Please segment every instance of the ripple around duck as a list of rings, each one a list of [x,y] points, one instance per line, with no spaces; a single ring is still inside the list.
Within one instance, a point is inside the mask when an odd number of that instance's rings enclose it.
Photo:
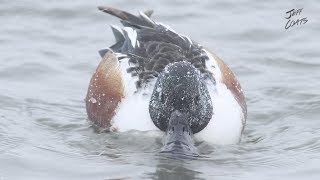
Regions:
[[[163,133],[154,131],[146,132],[131,131],[123,133],[107,133],[99,131],[87,120],[83,99],[91,74],[99,62],[98,50],[113,43],[114,39],[108,24],[120,24],[117,19],[97,11],[97,4],[84,0],[68,2],[31,0],[19,1],[4,0],[0,7],[0,19],[3,25],[0,31],[1,52],[0,87],[0,179],[109,179],[116,178],[139,179],[310,179],[319,179],[320,149],[320,126],[319,121],[320,103],[319,42],[319,24],[315,21],[318,16],[319,2],[287,2],[260,2],[251,0],[237,1],[196,1],[192,0],[166,1],[112,1],[101,4],[122,8],[134,13],[138,10],[155,9],[154,19],[169,24],[172,28],[189,35],[198,42],[209,47],[214,47],[217,54],[221,55],[236,74],[245,92],[248,106],[248,121],[240,144],[222,146],[196,141],[196,146],[203,156],[195,160],[180,160],[161,157],[158,153],[162,146]],[[304,7],[302,15],[308,17],[309,23],[284,31],[286,9]]]

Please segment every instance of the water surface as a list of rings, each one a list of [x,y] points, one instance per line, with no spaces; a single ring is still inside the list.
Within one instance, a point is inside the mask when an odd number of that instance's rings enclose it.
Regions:
[[[320,71],[319,51],[320,33],[319,12],[320,5],[318,1],[288,1],[260,2],[251,0],[231,1],[196,1],[190,0],[168,1],[84,1],[42,1],[38,0],[14,1],[2,0],[0,7],[0,63],[0,179],[111,179],[115,178],[134,179],[319,179],[320,175]],[[117,19],[100,12],[95,7],[99,5],[108,5],[135,12],[150,8],[155,10],[154,19],[169,25],[178,32],[189,36],[201,44],[214,50],[231,68],[236,74],[245,92],[248,106],[248,119],[242,142],[235,145],[219,146],[200,141],[197,145],[204,157],[197,160],[177,160],[164,158],[156,155],[163,143],[159,132],[154,132],[100,133],[95,130],[87,120],[84,99],[90,78],[100,60],[98,50],[112,44],[114,40],[109,27],[110,24],[119,24]],[[287,22],[285,13],[293,8],[304,8],[301,14],[295,18],[308,18],[307,24],[284,29]]]

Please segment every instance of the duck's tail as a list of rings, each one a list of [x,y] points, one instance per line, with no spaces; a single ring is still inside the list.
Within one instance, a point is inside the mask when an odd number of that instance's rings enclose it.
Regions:
[[[125,26],[135,27],[138,28],[145,27],[154,28],[155,24],[150,18],[153,13],[153,10],[148,10],[144,12],[139,11],[139,15],[137,16],[134,15],[125,11],[124,11],[110,7],[104,6],[98,6],[98,9],[104,12],[117,17],[121,19],[121,23]]]
[[[124,27],[129,27],[131,28],[127,29],[120,28],[116,26],[111,26],[112,31],[115,37],[116,43],[110,47],[110,49],[114,50],[116,52],[126,51],[131,48],[131,44],[133,47],[136,41],[136,37],[130,37],[134,34],[131,29],[154,29],[156,25],[156,23],[152,20],[150,18],[153,13],[153,10],[148,10],[144,12],[139,11],[139,15],[134,15],[125,11],[124,11],[110,7],[104,6],[98,6],[98,9],[104,12],[119,18]],[[108,49],[103,49],[99,51],[99,55],[100,54],[102,58],[109,50],[109,48],[107,48]]]

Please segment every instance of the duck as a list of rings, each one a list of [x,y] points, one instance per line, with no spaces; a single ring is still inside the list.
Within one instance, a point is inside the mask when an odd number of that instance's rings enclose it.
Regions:
[[[211,142],[217,144],[231,144],[240,142],[247,118],[247,106],[243,90],[235,75],[223,60],[212,51],[186,36],[177,33],[170,26],[154,21],[151,17],[153,10],[141,11],[136,15],[116,8],[105,6],[99,6],[98,9],[120,19],[122,27],[111,25],[111,29],[115,38],[114,44],[99,51],[101,60],[91,78],[85,100],[88,119],[96,126],[111,132],[123,132],[131,130],[147,131],[156,130],[164,133],[164,142],[160,153],[195,157],[200,155],[194,143],[195,139]]]

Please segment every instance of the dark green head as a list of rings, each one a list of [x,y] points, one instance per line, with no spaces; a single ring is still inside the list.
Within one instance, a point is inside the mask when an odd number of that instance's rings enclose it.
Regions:
[[[149,105],[149,111],[151,118],[154,123],[160,130],[165,131],[167,135],[170,134],[173,126],[170,124],[176,124],[176,121],[181,122],[179,124],[184,124],[185,128],[190,130],[189,135],[191,136],[205,128],[212,117],[213,109],[211,99],[206,85],[201,74],[193,65],[188,62],[181,61],[168,65],[162,72],[157,79]],[[175,128],[180,128],[180,125],[179,126]],[[181,138],[183,139],[189,139],[188,138]],[[176,115],[178,112],[179,116]],[[189,141],[186,143],[190,144]]]

